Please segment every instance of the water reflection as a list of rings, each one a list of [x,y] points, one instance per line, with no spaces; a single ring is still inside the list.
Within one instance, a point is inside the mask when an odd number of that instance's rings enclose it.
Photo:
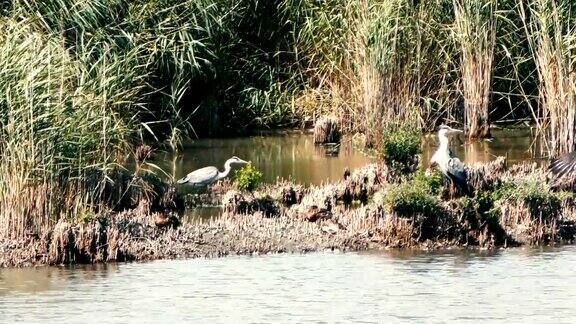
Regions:
[[[172,170],[176,178],[182,177],[189,172],[208,165],[214,165],[222,169],[225,161],[233,155],[252,161],[256,167],[262,171],[266,182],[274,182],[279,178],[290,179],[303,184],[319,184],[326,181],[335,181],[341,179],[344,168],[356,169],[376,160],[354,148],[350,140],[346,137],[336,155],[327,154],[326,148],[314,146],[312,134],[290,132],[264,136],[218,139],[202,139],[187,144],[182,152],[175,156],[168,153],[157,162],[167,170]],[[493,137],[492,141],[478,141],[467,144],[462,137],[454,137],[451,147],[455,155],[467,163],[492,161],[498,156],[506,156],[511,164],[527,160],[541,161],[537,148],[533,145],[533,136],[530,128],[511,128],[492,130]],[[422,158],[426,166],[437,146],[437,137],[433,134],[424,138]]]
[[[176,178],[182,177],[187,173],[204,166],[213,165],[223,169],[223,163],[229,158],[234,155],[250,161],[264,174],[264,182],[275,182],[278,178],[289,179],[305,184],[319,184],[325,181],[333,181],[341,179],[345,167],[356,168],[369,164],[373,159],[354,149],[349,140],[344,140],[337,155],[327,153],[326,148],[314,146],[312,135],[303,133],[288,133],[264,136],[224,139],[201,139],[188,144],[183,151],[174,161],[174,168],[164,162],[164,167],[168,170],[174,169]],[[174,157],[164,156],[163,161],[172,161]]]
[[[118,271],[118,264],[111,263],[107,264],[83,265],[64,267],[43,267],[18,269],[18,268],[6,269],[0,270],[0,296],[9,294],[20,293],[31,293],[35,294],[55,289],[59,290],[70,281],[70,279],[86,281],[93,280],[99,280]]]
[[[512,128],[496,129],[492,130],[492,134],[493,138],[489,141],[477,141],[470,143],[466,143],[463,136],[452,137],[451,148],[455,155],[466,163],[487,162],[494,160],[497,156],[505,156],[510,164],[514,164],[524,161],[534,161],[539,162],[543,160],[537,144],[534,140],[531,128],[526,127],[524,128]],[[435,135],[430,135],[425,138],[423,142],[423,161],[429,161],[438,144],[437,139]]]

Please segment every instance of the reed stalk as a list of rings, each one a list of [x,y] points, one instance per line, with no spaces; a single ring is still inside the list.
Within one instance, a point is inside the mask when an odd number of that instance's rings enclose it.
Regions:
[[[464,101],[464,120],[467,135],[469,139],[486,137],[490,135],[489,120],[489,111],[495,47],[496,43],[496,22],[495,11],[497,7],[497,2],[492,0],[487,1],[481,0],[454,0],[455,23],[454,27],[456,38],[461,48],[460,63],[462,90]]]
[[[576,45],[575,30],[573,26],[574,20],[568,4],[552,0],[537,0],[528,2],[520,0],[519,5],[520,14],[524,22],[524,28],[530,43],[530,48],[538,76],[538,107],[533,109],[533,115],[540,120],[537,124],[547,143],[546,147],[552,156],[574,151],[576,147],[576,75],[573,68],[576,63],[576,56],[573,51]]]

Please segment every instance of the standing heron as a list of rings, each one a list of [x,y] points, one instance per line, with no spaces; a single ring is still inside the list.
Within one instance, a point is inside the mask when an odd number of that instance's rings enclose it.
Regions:
[[[431,165],[437,165],[444,177],[461,189],[464,194],[469,195],[466,171],[463,163],[456,157],[455,158],[449,147],[449,135],[451,135],[464,132],[462,130],[454,129],[445,125],[440,126],[438,133],[439,146],[431,159]]]
[[[185,177],[177,181],[178,184],[194,187],[205,187],[211,184],[228,176],[231,169],[232,164],[244,164],[249,163],[235,156],[234,156],[225,162],[225,167],[223,172],[220,172],[218,168],[214,166],[210,166],[199,169],[194,171],[190,173]]]

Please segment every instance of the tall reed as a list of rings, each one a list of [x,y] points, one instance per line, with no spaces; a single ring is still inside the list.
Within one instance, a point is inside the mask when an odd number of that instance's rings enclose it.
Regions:
[[[454,28],[456,37],[461,48],[460,65],[464,102],[464,119],[468,139],[489,136],[489,109],[491,93],[491,87],[496,39],[496,21],[495,12],[498,1],[490,0],[454,0],[455,23]]]
[[[298,0],[285,0],[284,5],[296,27],[294,48],[297,58],[299,75],[306,85],[296,100],[299,110],[329,113],[339,116],[350,130],[365,132],[373,143],[379,141],[389,125],[403,124],[429,129],[454,105],[454,95],[450,88],[453,76],[452,53],[451,45],[447,38],[448,33],[443,20],[447,20],[447,9],[441,1],[426,5],[403,0],[385,1],[330,1],[304,4]],[[290,12],[295,8],[299,8],[298,12]]]
[[[545,138],[550,154],[555,155],[570,152],[576,149],[576,76],[574,69],[576,62],[576,56],[574,52],[576,41],[573,13],[568,3],[554,0],[539,0],[529,1],[519,0],[519,11],[524,23],[524,28],[530,42],[530,47],[538,75],[538,91],[539,105],[533,111],[538,126]]]
[[[34,30],[31,22],[8,19],[0,22],[4,31],[0,39],[0,236],[21,237],[28,231],[34,232],[61,218],[75,219],[99,201],[100,190],[106,181],[106,172],[120,161],[119,156],[126,151],[136,128],[137,118],[137,105],[143,86],[140,70],[131,60],[131,54],[122,55],[109,51],[104,46],[98,58],[90,59],[91,64],[85,64],[92,46],[74,48],[75,55],[61,38]],[[95,170],[100,170],[97,177],[87,177]]]

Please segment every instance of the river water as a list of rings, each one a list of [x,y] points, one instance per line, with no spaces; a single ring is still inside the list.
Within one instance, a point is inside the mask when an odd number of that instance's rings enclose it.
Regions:
[[[326,253],[170,261],[83,266],[71,268],[51,267],[0,270],[0,321],[10,323],[17,321],[26,322],[114,323],[199,322],[205,323],[244,322],[364,322],[469,322],[549,323],[572,322],[576,316],[576,247],[540,249],[511,249],[494,252],[479,251],[431,252],[408,252]]]

